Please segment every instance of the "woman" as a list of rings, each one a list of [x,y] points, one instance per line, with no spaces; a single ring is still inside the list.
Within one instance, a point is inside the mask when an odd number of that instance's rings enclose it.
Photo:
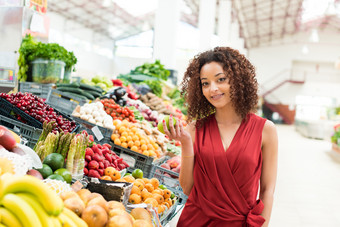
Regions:
[[[179,181],[185,194],[189,196],[177,226],[182,227],[200,226],[204,227],[237,226],[268,226],[272,207],[277,171],[278,140],[276,130],[273,123],[252,113],[256,108],[258,99],[257,90],[258,86],[255,76],[255,70],[252,64],[236,50],[226,47],[218,47],[200,54],[191,61],[182,81],[182,86],[188,106],[188,127],[184,130],[181,121],[174,126],[170,116],[169,131],[163,121],[165,132],[170,138],[180,141],[182,145],[182,161]]]

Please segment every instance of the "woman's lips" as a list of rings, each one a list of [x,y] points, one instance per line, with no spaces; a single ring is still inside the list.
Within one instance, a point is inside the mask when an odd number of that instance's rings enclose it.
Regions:
[[[211,96],[211,99],[216,100],[220,99],[224,94],[223,92],[222,94],[218,94],[218,95]]]

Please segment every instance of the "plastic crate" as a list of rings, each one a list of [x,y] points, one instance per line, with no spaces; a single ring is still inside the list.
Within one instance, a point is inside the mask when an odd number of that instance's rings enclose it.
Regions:
[[[46,101],[46,103],[50,105],[54,108],[68,115],[71,115],[74,109],[79,105],[81,106],[88,102],[88,100],[86,99],[81,99],[81,98],[70,95],[55,89],[51,89],[48,94]]]
[[[19,134],[21,134],[19,135],[27,140],[27,144],[26,145],[33,149],[33,148],[37,142],[42,132],[42,129],[32,127],[21,122],[8,118],[4,116],[0,115],[0,125],[2,125],[10,129]]]
[[[179,173],[166,169],[160,166],[162,164],[171,158],[172,157],[166,156],[163,157],[155,161],[152,166],[153,166],[150,177],[154,177],[158,179],[160,183],[164,185],[172,191],[177,195],[179,196],[179,204],[182,204],[186,202],[187,196],[184,194],[179,182],[178,177],[179,179]],[[176,178],[165,176],[165,174],[176,177]]]
[[[47,84],[43,84],[31,82],[20,82],[19,87],[19,91],[23,93],[27,92],[30,93],[31,93],[45,99],[48,97],[49,92],[52,88],[54,84],[53,83]]]
[[[138,153],[126,148],[124,148],[115,144],[111,141],[110,140],[110,144],[112,147],[111,149],[126,162],[131,166],[127,168],[128,172],[132,172],[135,169],[141,169],[143,172],[143,177],[149,178],[151,174],[152,169],[152,165],[154,158]]]
[[[6,100],[2,98],[0,98],[0,114],[8,118],[10,118],[19,122],[16,117],[20,116],[23,122],[24,123],[35,128],[43,129],[43,124],[23,111]],[[62,115],[65,118],[70,121],[73,121],[70,117],[56,110],[55,111],[58,115]],[[80,127],[79,123],[76,122],[76,126],[74,130],[71,132],[78,132],[79,127]]]
[[[93,135],[95,142],[100,142],[101,144],[110,142],[113,131],[112,129],[107,128],[96,125],[89,122],[73,116],[70,117],[75,121],[80,124],[79,132],[80,131],[86,130],[89,135]],[[97,131],[95,127],[99,128],[98,129]]]
[[[175,213],[176,213],[176,209],[179,204],[178,199],[175,203],[175,204],[172,205],[169,210],[167,210],[165,214],[163,214],[160,218],[161,225],[164,226],[173,218]]]

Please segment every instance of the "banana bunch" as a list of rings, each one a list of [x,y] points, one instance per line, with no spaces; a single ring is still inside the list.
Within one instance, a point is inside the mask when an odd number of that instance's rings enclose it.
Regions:
[[[73,227],[80,226],[88,226],[85,222],[69,209],[65,208],[62,199],[51,189],[40,180],[32,176],[27,175],[23,176],[15,176],[11,174],[5,174],[0,177],[0,225],[21,227],[19,226],[36,227],[56,227],[69,226]]]

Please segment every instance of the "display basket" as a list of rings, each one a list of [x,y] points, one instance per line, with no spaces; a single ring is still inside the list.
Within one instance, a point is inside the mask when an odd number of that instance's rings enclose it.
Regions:
[[[89,182],[87,185],[87,190],[88,188],[91,192],[95,192],[100,194],[108,201],[114,200],[120,202],[121,202],[125,205],[127,205],[130,194],[133,184],[128,182],[120,182],[108,181],[95,178],[92,178],[88,177]]]
[[[37,142],[42,132],[42,129],[32,127],[23,123],[4,116],[0,115],[0,125],[2,125],[12,130],[17,133],[21,135],[20,136],[26,139],[27,141],[27,146],[33,149],[33,148]]]
[[[46,103],[53,107],[54,108],[68,115],[71,115],[74,109],[79,105],[81,106],[88,102],[88,100],[73,96],[73,95],[65,93],[55,89],[51,89],[48,94],[46,101]]]
[[[8,118],[18,121],[17,117],[20,117],[22,122],[30,126],[41,129],[43,128],[43,124],[23,111],[6,100],[2,98],[0,98],[0,114]],[[63,116],[65,118],[70,121],[73,121],[70,117],[56,110],[54,111],[59,115]],[[76,126],[72,132],[77,132],[80,126],[79,123],[75,122]]]
[[[46,99],[48,96],[49,92],[52,88],[54,84],[53,83],[47,84],[43,84],[31,82],[20,82],[19,85],[19,91],[23,93],[28,92],[40,97],[41,98]]]
[[[79,129],[80,131],[85,130],[89,135],[93,135],[94,139],[96,142],[105,143],[109,143],[111,139],[111,136],[113,132],[113,130],[108,128],[102,127],[89,122],[81,119],[77,117],[71,116],[71,118],[75,121],[80,124],[80,128]]]
[[[111,141],[110,142],[111,147],[112,145],[112,150],[119,156],[128,164],[129,164],[128,171],[128,172],[132,172],[135,169],[141,169],[143,172],[143,176],[147,178],[149,178],[151,174],[152,169],[152,165],[154,158],[138,153],[126,148],[124,148],[115,144]]]
[[[179,182],[178,177],[179,179],[179,173],[166,169],[160,166],[160,165],[164,163],[172,157],[167,156],[161,157],[163,158],[158,159],[153,163],[150,177],[153,177],[158,179],[160,183],[164,185],[176,194],[180,195],[179,196],[179,204],[182,204],[186,202],[187,196],[184,194]]]

